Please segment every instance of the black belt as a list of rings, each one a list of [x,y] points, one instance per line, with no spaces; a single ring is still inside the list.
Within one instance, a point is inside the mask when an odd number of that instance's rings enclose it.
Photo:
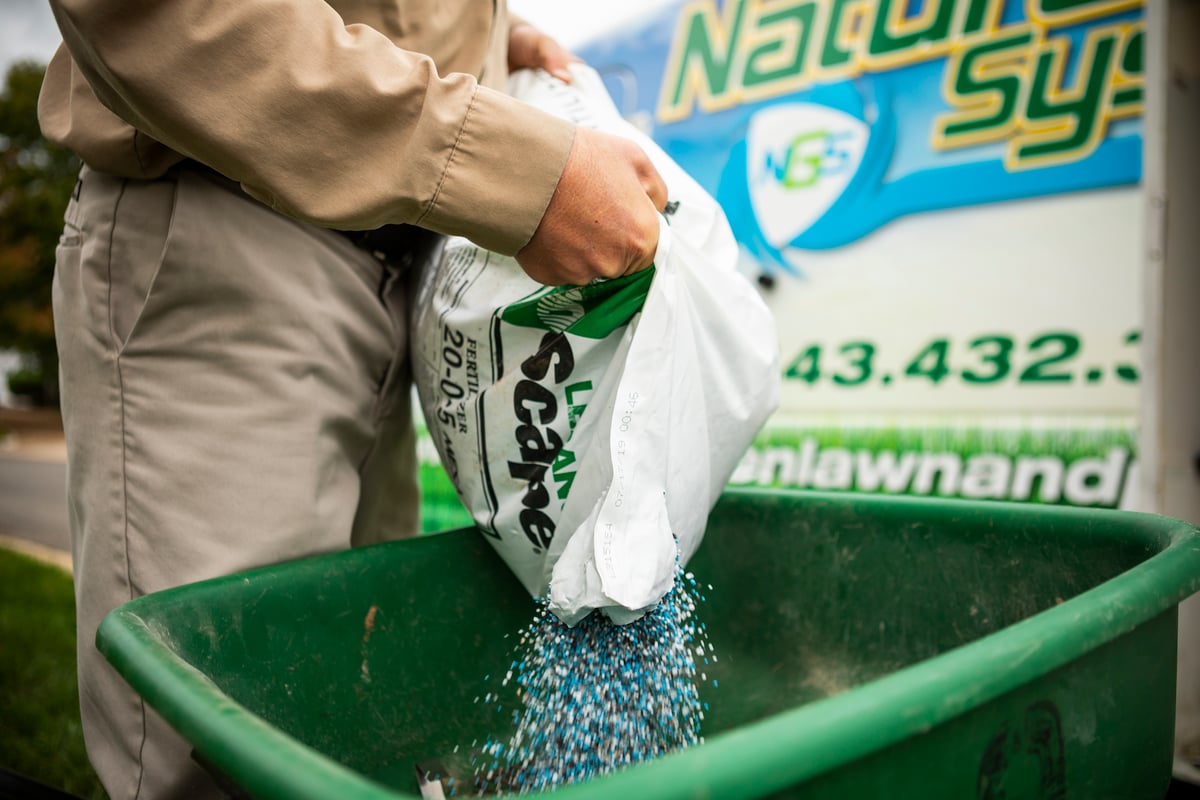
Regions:
[[[423,261],[430,256],[443,239],[441,235],[416,226],[404,224],[389,224],[372,230],[358,231],[337,231],[357,246],[393,268],[405,270]]]

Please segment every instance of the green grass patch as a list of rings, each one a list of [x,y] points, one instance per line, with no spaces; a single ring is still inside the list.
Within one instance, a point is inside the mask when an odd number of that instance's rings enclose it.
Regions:
[[[20,554],[0,549],[0,710],[0,767],[90,800],[103,800],[106,796],[87,759],[82,738],[76,678],[75,617],[72,580],[68,574]]]

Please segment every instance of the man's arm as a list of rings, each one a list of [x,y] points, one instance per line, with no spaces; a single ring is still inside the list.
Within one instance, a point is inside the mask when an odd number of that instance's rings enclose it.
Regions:
[[[386,37],[364,26],[346,24],[320,0],[51,0],[65,42],[98,97],[119,116],[157,140],[242,182],[250,192],[284,213],[322,225],[365,229],[386,223],[409,222],[445,233],[464,235],[490,249],[511,254],[533,244],[535,255],[522,260],[553,282],[603,270],[568,268],[565,273],[537,257],[538,245],[573,264],[587,264],[596,242],[582,233],[617,243],[603,250],[620,253],[628,237],[619,221],[604,227],[570,224],[556,208],[559,195],[598,202],[607,187],[571,178],[559,185],[576,140],[573,126],[478,85],[464,74],[438,75],[430,58],[396,48]],[[605,255],[603,271],[615,271]]]
[[[657,248],[659,234],[658,215],[668,201],[665,183],[643,151],[633,141],[586,129],[579,129],[559,184],[532,240],[517,255],[517,261],[531,278],[545,284],[585,284],[598,277],[613,278],[649,267]]]
[[[665,184],[643,152],[631,142],[581,129],[577,135],[561,179],[532,241],[517,254],[517,260],[531,277],[543,283],[583,284],[597,277],[613,278],[648,267],[657,247],[658,227],[657,211],[662,211],[668,198]],[[569,65],[580,60],[529,22],[513,15],[508,48],[509,69],[540,68],[566,82],[571,82]],[[624,237],[610,235],[623,230]]]

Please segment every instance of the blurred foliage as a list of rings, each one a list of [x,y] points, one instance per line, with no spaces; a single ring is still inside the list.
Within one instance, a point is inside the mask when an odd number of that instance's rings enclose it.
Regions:
[[[47,389],[42,368],[19,368],[9,373],[7,377],[7,383],[10,393],[17,396],[26,398],[35,405],[44,405],[50,400],[46,395]]]
[[[62,230],[63,215],[81,165],[73,154],[43,139],[37,119],[37,100],[46,67],[27,60],[10,66],[0,97],[0,348],[19,352],[28,371],[41,377],[42,389],[28,395],[38,402],[53,403],[57,398],[57,365],[50,297],[56,245]]]

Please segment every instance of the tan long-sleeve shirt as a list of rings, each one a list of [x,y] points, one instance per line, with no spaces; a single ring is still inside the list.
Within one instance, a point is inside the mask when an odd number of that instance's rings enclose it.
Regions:
[[[331,228],[368,229],[388,223],[413,223],[442,233],[463,235],[489,249],[512,255],[532,238],[558,182],[574,136],[574,127],[503,95],[509,20],[502,0],[170,0],[50,0],[65,42],[49,65],[38,106],[45,136],[75,151],[91,168],[119,176],[152,179],[186,158],[196,160],[242,183],[246,191],[284,214]]]

